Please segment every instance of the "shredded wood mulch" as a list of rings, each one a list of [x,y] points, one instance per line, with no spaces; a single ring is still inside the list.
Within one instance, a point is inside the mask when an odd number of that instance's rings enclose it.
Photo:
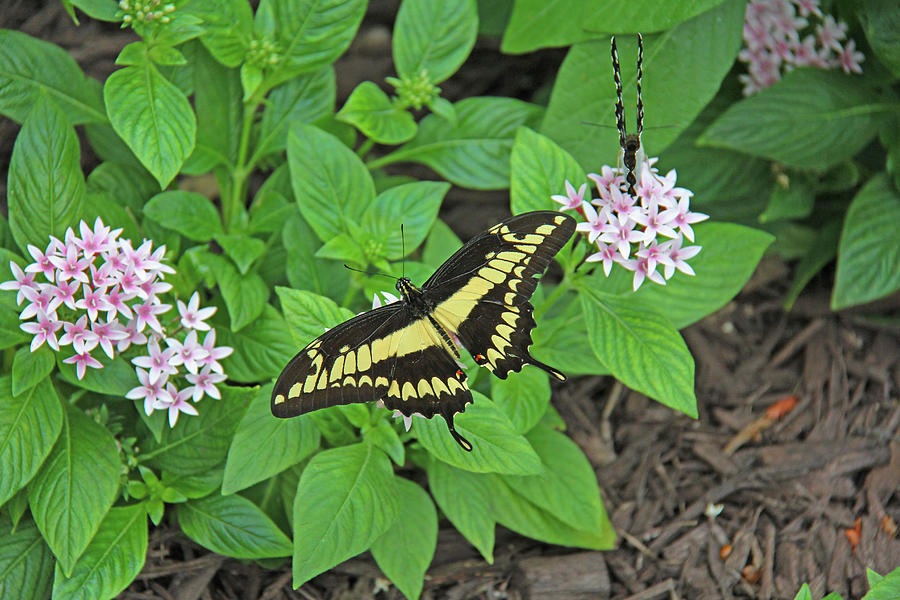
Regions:
[[[537,600],[793,598],[802,582],[810,583],[814,599],[835,590],[846,599],[859,598],[866,592],[865,567],[883,574],[900,565],[900,433],[900,329],[896,328],[900,294],[863,309],[833,313],[828,309],[829,273],[817,279],[789,314],[781,306],[787,275],[780,261],[766,260],[740,296],[713,315],[683,332],[695,359],[700,418],[694,421],[602,377],[578,377],[555,389],[554,405],[566,421],[569,433],[593,463],[619,542],[615,551],[593,552],[547,545],[498,528],[494,564],[488,564],[445,520],[422,596],[427,599]],[[403,598],[367,555],[354,558],[293,591],[289,564],[261,566],[208,553],[180,534],[177,528],[164,525],[151,531],[146,567],[120,598],[130,600],[342,600]],[[75,30],[56,0],[13,0],[0,17],[0,26],[23,31],[67,48],[89,74],[101,79],[114,69],[114,57],[134,35],[84,18],[82,29]],[[551,81],[563,53],[554,50],[529,57],[506,57],[480,43],[464,71],[442,86],[451,98],[488,93],[526,98],[540,82]],[[341,99],[363,78],[376,79],[391,74],[389,29],[398,2],[373,0],[357,41],[338,65]],[[453,191],[441,214],[464,239],[505,215],[508,200],[504,194]],[[0,118],[0,196],[5,196],[5,173],[18,125]],[[879,318],[894,315],[893,328]],[[93,159],[84,149],[83,163]]]

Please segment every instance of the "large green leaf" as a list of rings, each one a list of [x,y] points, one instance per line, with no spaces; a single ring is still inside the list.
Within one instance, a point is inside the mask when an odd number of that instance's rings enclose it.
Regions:
[[[85,193],[85,182],[80,167],[80,153],[77,137],[65,114],[45,96],[39,96],[15,141],[10,162],[8,179],[9,225],[14,238],[23,251],[28,243],[45,248],[50,235],[63,239],[66,228],[75,225],[82,213]]]
[[[891,0],[866,0],[861,3],[857,15],[864,28],[867,40],[882,64],[889,68],[896,79],[900,76],[900,7]]]
[[[233,435],[246,410],[248,404],[257,390],[253,388],[241,388],[226,386],[218,386],[223,396],[220,400],[210,398],[197,405],[199,416],[182,415],[175,428],[164,428],[160,442],[150,439],[144,440],[142,458],[147,465],[160,468],[177,475],[201,474],[224,464]]]
[[[267,97],[266,108],[262,115],[259,138],[251,160],[251,165],[267,154],[285,149],[290,124],[294,122],[310,123],[332,112],[335,104],[336,90],[335,71],[330,65],[315,71],[298,76],[273,89]]]
[[[831,303],[835,310],[876,299],[900,289],[900,244],[897,237],[900,226],[900,195],[883,172],[876,176],[859,191],[848,209],[838,250],[838,261],[835,285]]]
[[[413,429],[421,444],[435,457],[451,465],[473,472],[493,472],[517,474],[533,474],[541,471],[540,460],[523,436],[517,433],[510,419],[486,397],[477,392],[473,392],[475,403],[467,406],[465,412],[456,415],[454,421],[455,428],[474,446],[471,452],[464,451],[450,434],[443,418],[434,417],[430,419],[413,418]]]
[[[296,353],[298,347],[293,341],[284,319],[276,309],[267,304],[264,308],[262,315],[239,332],[233,333],[226,328],[218,329],[217,344],[233,347],[235,352],[227,359],[227,372],[230,380],[246,383],[252,383],[277,376],[291,357]]]
[[[176,231],[191,240],[207,242],[223,231],[219,214],[209,199],[198,193],[179,190],[173,190],[160,193],[151,198],[143,208],[144,214],[150,219],[169,229]]]
[[[177,174],[185,159],[191,154],[195,142],[196,120],[192,107],[182,92],[162,75],[151,62],[139,65],[126,67],[115,72],[108,78],[104,86],[104,98],[111,123],[116,132],[157,180],[161,188],[165,188]]]
[[[580,24],[584,13],[588,12],[587,5],[593,6],[596,2],[586,3],[581,0],[516,0],[504,31],[501,48],[503,52],[514,54],[523,53],[544,47],[565,46],[599,37],[596,33],[586,31]],[[579,26],[572,25],[579,22]]]
[[[333,136],[314,126],[295,122],[288,133],[287,147],[288,161],[294,195],[303,216],[321,240],[327,241],[345,230],[347,222],[355,223],[375,197],[374,183],[368,171],[358,156]]]
[[[542,114],[540,107],[510,98],[479,97],[466,99],[454,104],[458,121],[454,124],[436,115],[429,115],[421,121],[415,138],[397,150],[368,164],[372,168],[403,161],[419,162],[429,166],[451,182],[462,187],[477,189],[504,189],[509,186],[509,158],[516,130],[521,125],[534,126]]]
[[[54,563],[52,555],[32,520],[28,519],[18,524],[14,532],[12,522],[6,514],[0,514],[0,597],[21,600],[44,600],[49,597]]]
[[[0,113],[20,123],[24,123],[33,107],[42,96],[51,98],[55,104],[61,106],[71,124],[94,123],[106,123],[106,117],[96,82],[85,77],[78,65],[69,53],[55,45],[12,30],[0,30]]]
[[[664,30],[713,8],[723,2],[723,0],[685,0],[675,3],[662,3],[655,0],[633,0],[627,3],[611,0],[601,0],[603,1],[590,3],[590,8],[585,11],[580,25],[586,30],[604,32],[641,32],[646,33]]]
[[[417,129],[415,121],[410,112],[395,105],[389,96],[372,81],[363,81],[355,88],[339,112],[335,115],[336,119],[354,126],[367,137],[378,143],[395,145],[405,142],[414,136]]]
[[[270,36],[274,33],[281,59],[277,65],[269,69],[269,76],[275,84],[286,80],[297,74],[319,69],[334,62],[349,46],[365,13],[367,2],[363,0],[271,0],[262,4],[256,15],[257,34],[261,30]]]
[[[253,15],[251,6],[243,0],[192,0],[181,9],[201,18],[204,32],[200,40],[213,56],[222,64],[229,67],[236,67],[244,61],[247,49],[253,38]]]
[[[137,217],[141,216],[146,201],[158,192],[158,185],[151,175],[142,167],[116,162],[102,162],[87,176],[87,193],[101,194],[114,199],[121,207],[126,208]],[[106,224],[115,227],[123,224],[110,222]]]
[[[330,298],[342,298],[347,289],[350,273],[340,262],[315,258],[315,254],[323,246],[310,227],[299,213],[294,213],[284,224],[282,231],[282,239],[287,252],[285,268],[287,279],[291,286],[298,289],[305,289]]]
[[[510,200],[512,215],[535,210],[559,209],[560,205],[550,198],[553,194],[565,195],[565,181],[570,183],[577,189],[587,180],[584,171],[574,158],[550,139],[523,126],[517,132],[511,156],[511,172]],[[585,196],[585,201],[590,201],[591,195],[589,191]]]
[[[589,340],[597,356],[622,383],[690,416],[697,417],[696,398],[694,394],[694,361],[683,340],[669,320],[649,303],[632,298],[617,296],[604,292],[595,279],[587,279],[580,283],[581,298]]]
[[[290,332],[297,345],[298,349],[304,347],[314,339],[320,336],[328,329],[352,317],[353,313],[347,309],[340,307],[331,299],[308,291],[277,287],[276,292],[279,296]]]
[[[116,497],[121,468],[116,442],[108,430],[73,406],[69,406],[63,415],[61,432],[53,449],[29,487],[29,501],[32,514],[38,527],[54,554],[63,573],[71,576],[76,562],[85,550]]]
[[[518,373],[510,373],[506,379],[491,378],[491,397],[497,407],[507,415],[518,433],[526,433],[539,421],[546,411],[550,398],[550,388],[548,375],[544,371],[534,368],[527,368]]]
[[[363,443],[326,450],[314,456],[305,469],[299,481],[293,507],[294,543],[293,566],[293,585],[298,587],[311,578],[369,548],[376,539],[388,530],[400,514],[401,499],[390,461],[382,451],[367,443]]]
[[[403,511],[402,517],[395,520],[394,524],[372,544],[372,554],[379,567],[406,597],[411,600],[417,600],[422,590],[425,573],[434,555],[437,541],[438,519],[434,504],[428,494],[418,485],[406,479],[397,477],[395,480],[398,494]]]
[[[479,551],[488,563],[493,563],[493,554],[495,534],[495,522],[492,509],[492,498],[485,484],[485,476],[451,466],[440,460],[433,459],[428,462],[427,468],[429,487],[434,498],[443,513],[451,522]]]
[[[241,274],[233,262],[222,256],[209,254],[207,258],[214,270],[215,277],[228,311],[232,332],[238,332],[261,316],[268,305],[267,302],[270,290],[258,273]]]
[[[228,452],[222,489],[223,494],[233,493],[273,476],[292,465],[300,462],[318,448],[320,443],[320,433],[310,418],[303,416],[292,419],[275,419],[270,409],[271,384],[260,388],[247,410],[236,431]]]
[[[520,495],[573,528],[590,532],[600,536],[614,536],[613,529],[608,519],[601,499],[597,478],[593,468],[578,446],[564,434],[544,426],[537,426],[527,434],[527,438],[542,460],[544,471],[540,474],[528,476],[502,475],[502,479]]]
[[[94,537],[68,578],[57,563],[53,589],[53,598],[71,600],[105,600],[113,598],[127,587],[140,572],[144,564],[148,545],[148,532],[145,506],[135,505],[111,508],[103,519]]]
[[[194,79],[194,104],[197,116],[197,131],[195,152],[200,152],[209,157],[215,157],[217,163],[229,166],[235,164],[238,158],[243,115],[242,92],[240,77],[236,70],[227,68],[215,60],[211,55],[198,45],[192,59]]]
[[[0,377],[0,506],[30,481],[52,449],[59,435],[62,425],[62,407],[53,387],[47,379],[19,395],[13,397],[10,376]]]
[[[581,302],[571,298],[560,313],[540,319],[538,325],[532,332],[534,343],[531,351],[535,358],[553,366],[569,376],[586,374],[599,375],[609,373],[607,369],[594,353],[590,344],[585,326],[584,315]]]
[[[874,92],[864,83],[838,72],[804,68],[790,72],[781,81],[753,96],[733,105],[700,136],[698,144],[733,150],[778,161],[784,164],[800,168],[826,169],[850,158],[867,145],[877,132],[880,123],[879,114],[888,110],[886,104],[873,102]]]
[[[426,72],[431,83],[438,84],[451,76],[463,63],[474,45],[478,26],[476,0],[405,0],[400,6],[394,26],[392,45],[395,68],[400,77],[412,79]]]
[[[189,501],[178,506],[178,522],[186,535],[206,548],[223,555],[244,559],[253,559],[290,556],[292,548],[290,540],[264,512],[251,501],[237,494],[212,496]]]
[[[33,351],[27,346],[20,347],[15,354],[12,367],[12,395],[17,396],[43,381],[52,371],[56,363],[54,351],[45,344]]]
[[[404,245],[407,254],[414,251],[424,240],[436,219],[443,198],[450,188],[450,184],[443,182],[420,181],[390,188],[378,195],[366,212],[361,222],[361,226],[373,239],[377,247],[367,248],[370,256],[386,257],[389,261],[402,259]]]
[[[732,65],[740,47],[745,4],[742,0],[729,0],[718,6],[665,32],[644,37],[643,99],[645,110],[643,144],[650,156],[656,155],[679,135],[715,94]],[[575,44],[570,50],[558,74],[541,131],[573,155],[580,164],[596,172],[604,164],[614,165],[619,149],[618,137],[613,130],[605,131],[584,123],[615,126],[615,91],[608,39]],[[636,105],[636,37],[620,37],[617,41],[627,113]]]

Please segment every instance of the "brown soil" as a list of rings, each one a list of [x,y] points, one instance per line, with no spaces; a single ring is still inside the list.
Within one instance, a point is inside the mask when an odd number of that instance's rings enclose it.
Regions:
[[[792,598],[802,582],[809,582],[815,599],[831,590],[858,599],[867,591],[865,567],[884,574],[900,564],[896,524],[900,517],[900,333],[876,317],[900,310],[898,294],[874,307],[837,313],[828,311],[829,272],[816,279],[789,315],[780,307],[789,273],[779,259],[765,259],[744,291],[723,309],[683,332],[696,361],[700,420],[694,421],[623,388],[607,377],[578,377],[558,389],[553,402],[568,424],[568,431],[593,463],[620,542],[613,552],[587,552],[542,544],[498,527],[494,565],[490,565],[444,520],[437,551],[425,583],[423,598],[623,599]],[[401,599],[367,554],[346,562],[292,591],[288,565],[272,570],[211,554],[183,537],[176,528],[164,526],[151,530],[147,564],[138,579],[120,597],[130,599]],[[118,50],[134,38],[130,32],[83,18],[80,29],[73,26],[58,2],[7,1],[0,24],[66,47],[88,74],[102,79],[112,71]],[[554,50],[523,57],[502,56],[494,43],[481,42],[462,71],[443,86],[451,99],[485,93],[526,98],[550,82],[563,54]],[[391,72],[389,28],[398,3],[374,1],[357,41],[338,65],[341,99],[362,79],[379,80]],[[464,240],[508,211],[506,194],[454,190],[441,214]],[[0,117],[0,170],[5,174],[18,125]],[[768,406],[793,394],[799,402],[785,417],[762,424]],[[83,150],[83,162],[90,167],[95,159]],[[738,435],[747,428],[757,428],[756,435]]]

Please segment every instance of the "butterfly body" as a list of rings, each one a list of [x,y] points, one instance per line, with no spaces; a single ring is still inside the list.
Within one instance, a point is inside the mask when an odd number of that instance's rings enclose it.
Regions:
[[[382,400],[387,408],[398,410],[404,415],[443,416],[454,439],[467,451],[473,447],[455,429],[452,418],[472,400],[465,372],[459,367],[457,339],[478,363],[502,378],[530,363],[540,368],[562,381],[565,375],[533,358],[528,351],[535,322],[529,300],[538,282],[533,277],[544,272],[553,256],[571,237],[576,223],[570,216],[550,211],[538,211],[512,217],[469,241],[443,264],[419,289],[407,278],[400,278],[395,286],[402,296],[401,301],[363,313],[333,328],[311,342],[290,361],[276,382],[271,405],[275,417],[290,417],[338,404]]]

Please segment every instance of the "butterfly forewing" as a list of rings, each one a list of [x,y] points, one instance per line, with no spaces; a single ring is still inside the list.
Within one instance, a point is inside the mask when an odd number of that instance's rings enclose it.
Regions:
[[[535,277],[545,271],[553,257],[574,233],[575,219],[557,212],[541,211],[514,216],[473,239],[446,261],[420,290],[404,279],[397,283],[404,300],[362,314],[323,333],[294,357],[277,380],[270,405],[276,417],[290,417],[334,405],[377,400],[407,416],[417,413],[429,418],[438,414],[443,415],[454,438],[466,450],[473,448],[454,428],[453,419],[473,398],[455,356],[459,355],[450,334],[456,336],[478,362],[503,379],[511,371],[519,371],[524,363],[533,364],[564,380],[564,374],[533,359],[528,352],[535,323],[529,301],[537,283]]]

